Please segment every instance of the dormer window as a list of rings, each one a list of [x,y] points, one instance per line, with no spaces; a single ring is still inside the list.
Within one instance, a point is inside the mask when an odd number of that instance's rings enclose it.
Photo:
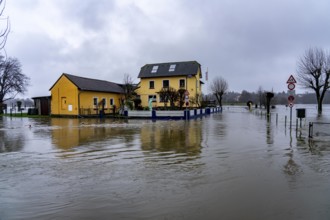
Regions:
[[[174,72],[175,70],[176,64],[171,64],[169,68],[169,72]]]
[[[151,71],[151,73],[156,73],[158,69],[158,66],[156,65],[154,66],[153,67]]]

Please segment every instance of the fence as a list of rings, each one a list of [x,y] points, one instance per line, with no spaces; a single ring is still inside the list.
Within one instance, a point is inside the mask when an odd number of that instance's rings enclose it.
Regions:
[[[114,114],[114,109],[117,113],[119,109],[107,108],[103,110],[101,108],[80,108],[79,111],[79,115],[84,115],[88,116],[95,115],[99,115],[101,110],[102,111],[103,111],[103,114]]]
[[[212,107],[214,108],[196,109],[185,110],[169,111],[160,111],[156,110],[148,111],[125,111],[124,114],[126,117],[133,118],[142,118],[163,119],[189,119],[199,117],[204,115],[208,115],[212,113],[221,112],[221,108],[219,107]]]
[[[309,138],[318,137],[326,138],[330,138],[330,123],[322,122],[310,122],[309,125]]]

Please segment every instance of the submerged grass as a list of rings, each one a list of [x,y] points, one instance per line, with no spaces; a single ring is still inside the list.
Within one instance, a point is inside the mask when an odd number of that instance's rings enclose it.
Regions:
[[[0,116],[11,117],[21,117],[36,118],[48,118],[52,116],[46,115],[30,115],[26,113],[13,113],[11,114],[0,114]]]

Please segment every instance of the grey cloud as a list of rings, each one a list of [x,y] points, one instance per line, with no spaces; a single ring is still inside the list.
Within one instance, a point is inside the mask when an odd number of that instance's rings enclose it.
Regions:
[[[17,30],[13,38],[22,38],[20,42],[27,41],[31,36],[35,39],[29,42],[30,46],[22,46],[18,43],[10,55],[20,58],[27,70],[36,73],[36,79],[38,70],[47,71],[51,74],[58,76],[63,72],[121,82],[123,73],[129,73],[134,77],[138,75],[140,67],[147,63],[192,60],[198,60],[201,64],[204,73],[208,67],[210,79],[217,75],[223,76],[229,83],[230,90],[239,91],[245,90],[256,91],[260,85],[267,89],[278,91],[286,90],[286,80],[289,75],[294,73],[296,66],[296,61],[309,46],[318,46],[329,50],[329,30],[326,28],[330,22],[330,17],[327,12],[330,2],[322,0],[316,2],[311,0],[302,1],[298,0],[287,1],[283,0],[269,1],[254,0],[212,1],[193,0],[173,1],[159,1],[160,8],[152,8],[155,4],[136,1],[124,1],[124,5],[119,6],[119,1],[80,1],[74,0],[70,1],[60,0],[56,6],[62,11],[63,20],[69,24],[73,23],[79,27],[82,32],[86,31],[87,37],[81,39],[77,34],[77,41],[81,42],[78,47],[69,46],[66,38],[53,40],[47,38],[48,33],[44,33],[45,37],[25,35]],[[27,51],[32,51],[40,45],[44,46],[29,56]],[[53,77],[43,84],[53,83]],[[39,76],[38,83],[44,78]]]
[[[79,24],[82,28],[88,30],[97,31],[103,29],[107,22],[106,15],[111,14],[115,9],[114,1],[100,0],[95,1],[93,0],[83,0],[85,1],[77,0],[73,0],[69,1],[63,0],[65,1],[59,1],[60,5],[60,9],[62,10],[63,14],[67,19],[67,22],[75,22]]]

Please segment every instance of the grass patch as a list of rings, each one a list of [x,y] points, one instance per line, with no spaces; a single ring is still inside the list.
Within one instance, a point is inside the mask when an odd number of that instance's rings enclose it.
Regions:
[[[48,118],[51,116],[47,115],[30,115],[26,113],[13,113],[11,114],[0,114],[0,116],[13,117],[22,117],[37,118]]]

